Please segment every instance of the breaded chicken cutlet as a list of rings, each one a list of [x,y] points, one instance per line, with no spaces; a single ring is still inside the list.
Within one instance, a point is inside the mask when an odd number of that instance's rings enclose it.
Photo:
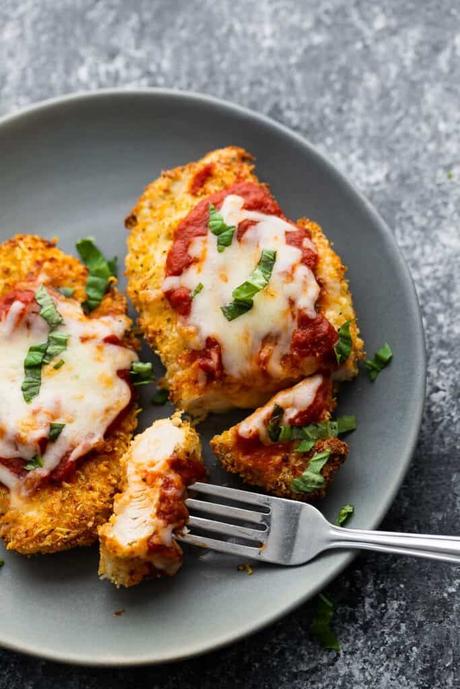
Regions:
[[[136,422],[136,408],[129,379],[130,366],[137,360],[136,343],[130,332],[131,322],[126,313],[126,300],[115,288],[116,278],[104,278],[104,260],[89,239],[85,241],[92,258],[99,262],[99,275],[88,276],[88,270],[79,260],[64,253],[53,242],[31,235],[18,235],[0,245],[0,535],[8,548],[24,554],[50,553],[93,543],[97,537],[97,528],[109,517],[120,474],[119,461],[129,445]]]
[[[318,225],[306,218],[293,223],[286,217],[267,186],[256,179],[250,154],[238,147],[227,147],[210,153],[199,161],[165,172],[147,187],[126,222],[129,232],[127,261],[128,293],[140,314],[140,325],[148,341],[160,356],[166,368],[166,380],[172,401],[179,407],[201,417],[212,411],[220,412],[233,407],[252,408],[264,403],[275,393],[319,371],[325,371],[336,380],[351,379],[355,374],[363,349],[343,265]]]
[[[188,518],[188,512],[185,506],[186,489],[188,485],[203,478],[205,472],[202,462],[200,441],[196,432],[187,421],[181,420],[181,415],[177,412],[169,419],[158,420],[152,426],[136,437],[122,459],[122,479],[121,492],[115,497],[113,514],[108,522],[99,529],[100,547],[99,575],[110,580],[118,586],[130,587],[147,577],[176,574],[182,563],[182,551],[174,536],[185,524]]]
[[[342,417],[335,421],[330,420],[335,404],[331,379],[320,374],[315,374],[291,388],[282,391],[240,423],[212,438],[211,447],[225,469],[242,477],[245,482],[264,488],[268,492],[281,497],[290,497],[298,500],[313,501],[323,496],[347,455],[349,447],[336,436],[355,429],[354,417]]]

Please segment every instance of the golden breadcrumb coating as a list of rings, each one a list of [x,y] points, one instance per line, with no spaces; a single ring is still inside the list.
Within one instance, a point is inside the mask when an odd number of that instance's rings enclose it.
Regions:
[[[231,146],[209,153],[200,160],[162,173],[159,178],[148,185],[125,223],[129,230],[127,263],[128,293],[140,314],[139,324],[147,340],[160,357],[166,368],[166,380],[172,401],[179,407],[201,416],[210,411],[223,411],[233,406],[249,408],[262,404],[276,391],[301,379],[305,373],[285,380],[261,379],[242,383],[227,376],[208,385],[203,390],[198,381],[197,366],[191,366],[187,358],[190,351],[179,326],[178,316],[165,297],[161,289],[165,274],[165,264],[177,224],[187,216],[200,200],[237,182],[250,181],[259,183],[253,171],[252,157],[243,149]],[[360,338],[343,265],[317,224],[302,219],[299,224],[311,230],[319,256],[317,276],[322,292],[316,307],[336,328],[351,319],[352,351],[345,366],[341,367],[338,377],[350,378],[357,374],[357,362],[363,355],[363,342]]]
[[[38,553],[51,553],[79,546],[89,545],[96,540],[98,527],[108,518],[119,479],[119,460],[126,450],[136,426],[137,410],[133,402],[121,420],[83,461],[70,480],[59,485],[43,485],[28,497],[16,498],[11,505],[9,489],[0,486],[0,536],[5,542],[7,548],[26,555]],[[38,278],[46,284],[56,288],[65,286],[75,288],[74,297],[82,302],[86,299],[85,284],[88,270],[77,259],[64,253],[56,247],[56,243],[33,235],[17,235],[0,245],[0,298],[21,282]],[[92,318],[107,315],[126,314],[126,298],[115,289],[116,279],[98,307],[91,314]],[[125,344],[135,347],[136,341],[129,334],[125,339]]]
[[[131,587],[147,577],[176,574],[182,563],[182,551],[173,534],[183,527],[189,515],[185,506],[186,486],[204,476],[200,440],[195,430],[177,412],[169,419],[161,419],[141,434],[136,436],[121,461],[122,471],[121,493],[116,494],[112,517],[99,529],[100,547],[99,575],[110,580],[117,586]],[[171,436],[175,428],[179,430],[177,439]]]
[[[266,491],[275,495],[310,502],[324,496],[329,486],[348,454],[348,448],[345,442],[335,437],[318,440],[308,453],[300,453],[295,450],[300,441],[278,442],[271,443],[267,437],[266,442],[247,443],[239,433],[240,426],[248,420],[244,420],[220,434],[213,437],[210,442],[211,448],[225,469],[240,476],[247,483],[261,487]],[[312,456],[324,451],[330,451],[330,456],[320,473],[326,482],[316,490],[308,493],[300,492],[293,489],[292,484],[293,479],[299,477],[308,467]],[[336,404],[333,394],[333,389],[331,385],[314,419],[315,423],[329,420]],[[254,418],[265,410],[275,409],[277,395],[251,415],[248,419]]]

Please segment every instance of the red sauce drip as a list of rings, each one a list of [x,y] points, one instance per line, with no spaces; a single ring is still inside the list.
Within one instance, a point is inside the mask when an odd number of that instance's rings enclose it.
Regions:
[[[208,179],[213,173],[214,167],[214,163],[208,163],[196,172],[190,183],[189,190],[190,194],[195,195],[199,192],[204,185]]]
[[[19,477],[21,477],[27,474],[27,471],[23,468],[26,462],[21,458],[0,458],[0,464],[4,466],[12,473]]]
[[[179,287],[179,288],[167,291],[165,295],[172,308],[178,313],[183,316],[187,316],[190,314],[192,301],[191,291],[185,287]]]
[[[314,318],[310,318],[306,313],[300,313],[298,319],[298,328],[294,331],[291,341],[291,350],[293,354],[302,358],[307,356],[320,357],[330,354],[334,346],[338,340],[338,333],[325,317],[319,314]]]
[[[172,470],[179,474],[185,486],[187,486],[197,481],[200,481],[206,477],[206,471],[204,465],[200,462],[177,457],[176,455],[171,458],[170,465]]]
[[[194,260],[188,253],[190,243],[195,237],[204,236],[208,233],[209,207],[210,203],[219,208],[227,195],[234,194],[241,196],[245,199],[244,208],[248,210],[256,210],[266,214],[276,215],[280,217],[284,217],[280,207],[266,187],[252,182],[239,182],[202,200],[179,224],[176,230],[173,243],[168,253],[166,264],[166,276],[179,275],[191,265]]]
[[[117,335],[112,334],[105,337],[104,336],[103,342],[114,345],[120,346],[124,346],[123,342],[122,341]]]
[[[11,291],[5,295],[0,299],[0,317],[7,313],[12,305],[16,301],[20,301],[27,306],[33,302],[34,302],[35,296],[34,292],[30,290],[24,290],[16,289]]]
[[[302,253],[301,263],[302,263],[315,273],[318,261],[318,253],[309,247],[305,247],[303,244],[304,239],[311,239],[310,233],[307,229],[301,228],[296,229],[298,230],[286,232],[286,243],[299,249]]]
[[[241,240],[244,235],[250,228],[256,224],[257,224],[255,220],[246,219],[241,222],[238,226],[237,232],[236,236],[238,241],[242,241]]]
[[[219,379],[223,374],[223,367],[220,343],[213,337],[208,337],[205,342],[205,346],[202,350],[192,352],[192,359],[197,361],[198,365],[206,374],[207,380],[211,381]]]
[[[332,382],[330,378],[324,378],[317,390],[313,401],[307,408],[298,412],[295,417],[290,419],[289,424],[293,426],[303,426],[311,423],[315,423],[319,421],[323,418],[323,414],[325,410],[329,409],[332,392]]]

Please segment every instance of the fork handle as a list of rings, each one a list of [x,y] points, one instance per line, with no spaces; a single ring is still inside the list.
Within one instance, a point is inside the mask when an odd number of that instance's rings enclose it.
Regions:
[[[460,537],[417,534],[408,534],[391,532],[351,529],[330,525],[328,548],[365,549],[375,551],[399,554],[455,563],[460,563]]]

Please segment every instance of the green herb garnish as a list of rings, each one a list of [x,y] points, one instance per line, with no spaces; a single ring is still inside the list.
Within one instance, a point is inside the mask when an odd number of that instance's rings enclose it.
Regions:
[[[5,561],[2,559],[0,559],[0,568],[1,568],[5,565]]]
[[[393,356],[393,353],[389,344],[385,343],[375,354],[373,360],[366,360],[364,364],[368,372],[368,376],[371,381],[375,381],[378,376],[383,369],[389,364]]]
[[[35,294],[35,299],[40,306],[40,315],[47,323],[50,329],[53,330],[63,323],[63,319],[58,311],[54,300],[46,289],[42,283]]]
[[[69,335],[62,333],[50,333],[48,337],[47,345],[45,354],[43,360],[43,365],[49,364],[53,358],[57,356],[63,352],[67,347]]]
[[[69,335],[61,333],[50,333],[47,342],[30,346],[24,361],[24,367],[25,377],[21,387],[23,394],[24,400],[28,403],[40,393],[41,382],[42,367],[48,363],[56,356],[66,349]]]
[[[354,513],[354,506],[351,504],[344,504],[340,509],[337,517],[336,524],[339,526],[343,526]]]
[[[41,384],[41,371],[47,347],[47,342],[44,343],[30,346],[24,361],[24,368],[25,376],[21,388],[24,399],[28,404],[39,393]]]
[[[168,400],[169,394],[167,389],[165,388],[158,388],[155,392],[151,400],[152,404],[160,406],[160,405],[164,405]]]
[[[310,627],[310,632],[315,639],[320,643],[323,648],[334,650],[338,652],[341,650],[339,641],[331,627],[331,623],[334,612],[334,605],[332,601],[323,594],[319,594],[314,617]]]
[[[191,294],[191,298],[194,299],[202,290],[204,286],[203,283],[200,282],[194,289]]]
[[[299,452],[307,452],[311,450],[317,440],[331,438],[355,430],[357,425],[355,416],[342,416],[333,421],[326,421],[307,425],[302,427],[281,425],[279,434],[277,440],[281,442],[287,442],[295,440],[300,440],[302,441],[296,449]]]
[[[231,245],[236,228],[235,226],[230,226],[226,224],[222,215],[215,207],[212,203],[209,206],[209,217],[208,226],[212,233],[217,236],[217,248],[220,253],[224,251],[226,247]]]
[[[53,369],[57,370],[61,368],[64,364],[66,362],[62,359],[60,359],[57,363],[53,365]]]
[[[134,361],[131,365],[130,370],[131,378],[131,382],[136,386],[148,384],[152,382],[154,378],[153,373],[152,366],[152,362],[146,362]]]
[[[334,347],[334,351],[336,356],[337,363],[340,364],[344,362],[349,356],[351,351],[352,345],[352,340],[350,330],[351,321],[346,321],[338,330],[338,334],[339,338],[337,342]]]
[[[39,455],[35,455],[32,459],[27,462],[24,467],[25,470],[30,471],[43,467],[43,460],[41,456]]]
[[[320,473],[322,469],[329,459],[331,453],[329,450],[325,450],[314,455],[310,460],[308,466],[305,470],[302,475],[292,480],[291,487],[295,492],[312,492],[324,485],[325,481],[324,477]]]
[[[233,301],[225,306],[221,307],[224,316],[230,321],[240,316],[250,310],[253,306],[253,299],[256,294],[266,287],[270,279],[276,259],[276,251],[263,249],[257,266],[246,281],[234,289],[232,293]]]
[[[280,423],[283,417],[284,413],[284,409],[275,403],[270,419],[270,420],[267,426],[267,433],[269,437],[272,442],[277,442],[279,438],[281,429]]]
[[[58,289],[58,290],[62,295],[66,297],[70,297],[74,295],[75,289],[70,287],[64,286],[59,288]]]
[[[90,312],[96,308],[101,303],[102,299],[108,288],[111,278],[116,276],[117,271],[116,266],[116,257],[111,260],[107,260],[99,249],[95,245],[93,238],[87,237],[77,242],[76,247],[81,259],[88,269],[89,273],[86,283],[87,300],[82,304],[85,311]]]
[[[56,423],[52,422],[54,423],[50,423],[48,438],[49,441],[53,442],[57,440],[65,426],[65,424],[61,423]]]

